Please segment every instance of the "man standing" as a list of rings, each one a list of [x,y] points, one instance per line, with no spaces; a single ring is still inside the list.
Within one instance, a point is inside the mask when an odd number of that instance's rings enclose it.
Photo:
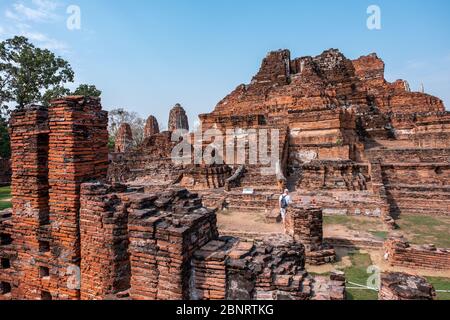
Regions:
[[[280,196],[279,201],[280,211],[283,222],[283,224],[286,232],[286,227],[285,222],[287,210],[289,206],[291,203],[291,198],[289,194],[289,190],[287,189],[285,189],[283,194],[281,195]]]

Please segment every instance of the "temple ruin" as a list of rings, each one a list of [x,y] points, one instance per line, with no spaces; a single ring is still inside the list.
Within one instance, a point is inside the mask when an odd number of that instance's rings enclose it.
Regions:
[[[13,209],[0,212],[0,256],[2,260],[0,299],[84,299],[88,300],[123,299],[147,300],[166,299],[244,299],[345,300],[345,275],[337,271],[326,277],[309,275],[306,265],[324,265],[336,261],[336,250],[323,238],[323,215],[365,216],[393,228],[398,217],[404,215],[450,216],[450,114],[440,99],[421,92],[411,92],[403,79],[390,84],[384,77],[384,63],[375,53],[352,61],[333,48],[317,56],[292,59],[287,49],[269,53],[250,84],[239,86],[219,103],[211,113],[200,115],[201,128],[188,134],[189,124],[185,110],[178,103],[170,112],[167,131],[160,131],[157,119],[151,115],[147,120],[143,143],[135,146],[130,125],[123,123],[116,136],[114,152],[108,152],[107,112],[102,111],[99,99],[75,96],[52,101],[49,107],[31,105],[12,114],[11,123]],[[288,210],[285,232],[269,238],[249,240],[221,233],[217,225],[217,214],[222,210],[265,212],[267,221],[276,223],[279,219],[279,194],[288,187],[296,201]],[[450,249],[411,246],[403,239],[392,235],[384,245],[388,263],[397,266],[450,269]],[[425,280],[402,274],[387,273],[381,278],[380,299],[435,299],[434,289]],[[174,161],[174,150],[183,139],[198,143],[200,152],[216,159],[215,163],[195,162],[197,150],[189,144],[192,153],[179,155],[181,162]],[[267,142],[266,158],[277,161],[250,161],[255,139]],[[225,144],[239,142],[242,149],[226,148],[221,153],[211,145],[217,131],[223,132]],[[420,292],[402,292],[402,282],[420,284]]]

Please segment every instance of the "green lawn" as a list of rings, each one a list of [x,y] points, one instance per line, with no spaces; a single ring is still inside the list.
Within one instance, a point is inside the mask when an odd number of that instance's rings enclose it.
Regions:
[[[448,217],[411,216],[404,215],[397,222],[400,228],[400,230],[412,244],[434,244],[438,247],[446,248],[450,248],[450,218]]]
[[[450,290],[450,279],[446,278],[428,277],[426,277],[429,282],[434,286],[435,290]],[[437,299],[440,300],[450,300],[450,293],[439,293],[438,291],[437,295]]]
[[[362,285],[366,285],[368,278],[372,275],[367,272],[368,267],[373,264],[369,254],[363,254],[358,251],[349,253],[352,262],[352,266],[344,269],[346,280],[354,283]],[[371,290],[347,289],[347,300],[378,300],[378,292]],[[351,284],[347,284],[348,287],[356,287]]]
[[[400,229],[396,232],[401,232],[411,243],[420,245],[427,244],[434,244],[438,247],[446,248],[450,248],[450,217],[409,216],[405,215],[396,221]],[[378,219],[364,217],[342,216],[324,216],[324,225],[339,225],[344,226],[350,230],[367,232],[383,240],[387,239],[388,233],[382,224]]]
[[[11,202],[12,201],[6,200],[11,198],[11,191],[10,187],[0,187],[0,210],[3,210],[11,207]]]

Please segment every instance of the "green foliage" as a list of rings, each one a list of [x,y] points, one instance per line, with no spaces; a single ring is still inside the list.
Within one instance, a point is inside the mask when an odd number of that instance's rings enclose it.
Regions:
[[[88,97],[100,97],[102,93],[102,91],[97,89],[95,85],[93,85],[81,84],[73,93],[73,95],[78,95]]]
[[[433,244],[439,247],[446,248],[450,247],[450,218],[448,217],[411,216],[405,215],[396,221],[401,231],[405,234],[407,239],[413,244],[421,245],[426,244]]]
[[[113,136],[109,136],[108,143],[108,147],[110,151],[114,151],[115,149],[115,138]]]
[[[23,108],[26,104],[33,103],[47,103],[50,96],[54,96],[56,92],[60,92],[65,83],[74,81],[74,73],[69,63],[48,50],[37,48],[24,37],[17,36],[0,43],[0,105],[4,112],[8,110],[8,106],[15,101],[18,108]]]
[[[373,264],[369,255],[370,254],[363,254],[359,252],[351,252],[350,257],[352,264],[352,266],[344,270],[346,278],[346,280],[357,284],[366,285],[368,278],[372,275],[367,273],[367,268]],[[347,300],[378,300],[378,292],[371,290],[347,289]],[[350,283],[349,286],[354,287]]]
[[[11,201],[6,199],[10,199],[11,195],[11,191],[10,187],[0,187],[0,210],[3,210],[11,207]]]
[[[47,91],[46,92],[43,96],[42,100],[44,105],[47,106],[50,104],[50,101],[55,99],[69,95],[70,95],[70,90],[61,86],[57,86]]]
[[[5,158],[9,158],[10,156],[10,140],[6,121],[0,116],[0,157]]]
[[[435,290],[439,290],[448,291],[450,290],[450,279],[448,278],[428,277],[427,276],[427,280],[434,286]],[[450,300],[450,293],[438,292],[437,293],[437,299],[440,300]]]

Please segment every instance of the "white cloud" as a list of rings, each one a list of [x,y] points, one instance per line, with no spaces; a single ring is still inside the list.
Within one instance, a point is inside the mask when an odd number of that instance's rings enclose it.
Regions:
[[[3,38],[18,35],[27,37],[33,43],[40,47],[65,53],[68,53],[68,47],[65,43],[38,31],[37,25],[41,23],[55,23],[62,17],[57,14],[57,11],[61,4],[54,0],[32,0],[27,2],[18,1],[12,4],[5,12],[5,17],[11,21],[11,24],[4,26],[6,27],[0,26],[0,37]]]
[[[7,9],[5,12],[5,16],[9,19],[18,21],[45,22],[53,22],[59,19],[59,15],[55,13],[56,9],[61,5],[58,2],[50,0],[32,0],[30,5],[27,5],[22,2],[17,2],[13,4],[11,8]]]
[[[68,48],[66,44],[65,43],[49,37],[43,33],[35,32],[22,31],[20,34],[21,35],[28,38],[31,42],[34,42],[39,44],[39,46],[50,50],[57,50],[62,52],[66,52]]]

